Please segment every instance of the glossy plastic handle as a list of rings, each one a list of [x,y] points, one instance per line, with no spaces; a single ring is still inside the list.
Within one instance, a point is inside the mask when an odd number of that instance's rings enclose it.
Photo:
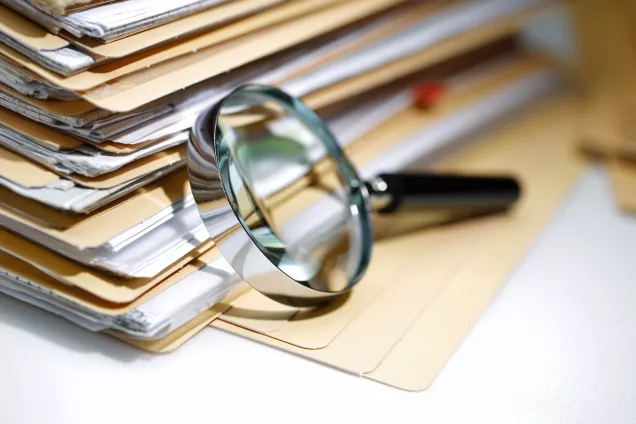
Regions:
[[[419,212],[423,210],[455,210],[461,213],[496,211],[504,210],[510,207],[520,198],[521,188],[516,179],[508,177],[500,177],[415,173],[398,173],[396,174],[382,174],[366,183],[370,196],[371,204],[375,212],[382,214],[407,211]]]

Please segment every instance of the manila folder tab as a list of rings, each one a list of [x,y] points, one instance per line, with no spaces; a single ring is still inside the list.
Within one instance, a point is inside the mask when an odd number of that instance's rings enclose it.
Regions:
[[[377,241],[371,268],[360,284],[343,303],[354,301],[367,281],[392,266],[393,259],[402,255],[408,258],[402,268],[384,277],[385,284],[372,303],[349,322],[326,347],[315,349],[301,348],[281,340],[234,325],[221,319],[214,321],[213,326],[406,390],[423,390],[429,385],[472,327],[511,271],[557,208],[579,175],[583,165],[573,153],[576,125],[576,99],[564,95],[489,135],[482,141],[469,147],[440,165],[446,170],[467,172],[509,172],[519,176],[524,188],[524,198],[509,214],[493,215]],[[294,325],[294,330],[309,340],[313,331],[311,318]],[[257,308],[257,303],[252,301],[251,307]],[[391,252],[385,260],[382,254]]]
[[[45,187],[60,179],[58,176],[52,172],[42,167],[31,162],[26,161],[21,157],[10,151],[0,147],[0,177],[8,180],[23,187],[30,188]]]

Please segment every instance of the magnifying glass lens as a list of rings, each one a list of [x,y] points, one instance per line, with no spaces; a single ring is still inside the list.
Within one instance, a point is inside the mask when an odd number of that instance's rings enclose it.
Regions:
[[[224,257],[235,271],[254,288],[275,301],[298,307],[314,306],[332,299],[353,287],[361,278],[369,263],[373,239],[370,202],[375,212],[382,214],[417,210],[447,221],[508,210],[520,197],[520,185],[515,179],[505,176],[479,176],[399,173],[378,175],[368,182],[362,182],[323,121],[299,100],[271,86],[249,84],[240,87],[199,117],[191,132],[188,147],[188,177],[197,209],[205,227]]]
[[[222,184],[227,198],[235,214],[252,241],[271,263],[293,280],[315,290],[332,293],[344,291],[357,282],[366,267],[369,258],[372,238],[364,189],[354,170],[320,119],[301,103],[283,93],[258,86],[251,86],[234,92],[223,101],[218,113],[215,137],[217,161]]]

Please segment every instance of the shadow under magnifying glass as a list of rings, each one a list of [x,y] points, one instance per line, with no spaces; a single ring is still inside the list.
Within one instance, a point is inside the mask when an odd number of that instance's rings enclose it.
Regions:
[[[336,298],[328,303],[310,308],[304,308],[282,307],[286,309],[272,310],[260,310],[237,307],[232,307],[223,314],[231,318],[270,321],[288,321],[292,315],[295,321],[309,320],[315,318],[326,315],[342,307],[348,302],[351,292],[346,292]],[[293,314],[293,312],[298,312],[303,310],[303,314]]]

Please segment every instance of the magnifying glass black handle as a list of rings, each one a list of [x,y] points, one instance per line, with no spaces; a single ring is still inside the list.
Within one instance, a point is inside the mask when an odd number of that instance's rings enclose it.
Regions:
[[[466,213],[473,211],[495,211],[509,209],[521,196],[521,187],[517,180],[510,177],[497,177],[424,173],[398,173],[396,174],[382,174],[366,182],[372,207],[375,212],[382,214],[397,212],[411,211],[418,212],[424,210],[448,210]]]

